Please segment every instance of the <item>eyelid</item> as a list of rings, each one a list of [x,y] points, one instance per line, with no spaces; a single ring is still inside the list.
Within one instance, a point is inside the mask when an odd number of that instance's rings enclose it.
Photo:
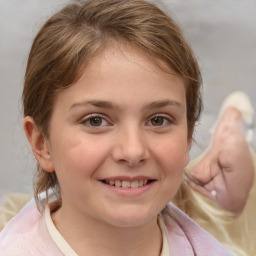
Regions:
[[[96,127],[96,129],[101,127],[110,126],[111,124],[111,123],[108,119],[107,117],[102,114],[98,113],[90,113],[92,114],[88,114],[84,116],[83,117],[80,122],[80,123],[85,125],[86,122],[90,120],[90,119],[95,117],[99,117],[106,121],[109,124],[105,125],[101,125],[97,127],[98,126],[86,125],[87,127],[91,127],[95,129]]]
[[[168,125],[173,124],[175,123],[175,119],[168,114],[160,113],[156,113],[158,114],[155,114],[151,116],[150,117],[146,123],[149,123],[153,118],[157,117],[161,117],[168,121],[168,122],[167,126]],[[160,125],[162,126],[156,126],[154,127],[158,127],[158,128],[166,126],[166,125]],[[149,125],[152,126],[154,125]]]
[[[161,117],[175,121],[174,120],[174,119],[170,114],[162,113],[157,113],[152,115],[151,115],[149,119],[151,119],[155,117]]]

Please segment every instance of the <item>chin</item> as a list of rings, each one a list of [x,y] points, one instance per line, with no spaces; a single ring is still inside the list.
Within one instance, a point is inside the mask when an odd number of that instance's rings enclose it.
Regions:
[[[110,223],[114,226],[126,228],[131,227],[138,227],[143,225],[151,220],[155,217],[156,217],[158,213],[157,212],[155,213],[149,212],[144,209],[132,209],[132,207],[129,207],[129,209],[125,209],[121,210],[121,208],[118,212],[112,213],[108,221]]]

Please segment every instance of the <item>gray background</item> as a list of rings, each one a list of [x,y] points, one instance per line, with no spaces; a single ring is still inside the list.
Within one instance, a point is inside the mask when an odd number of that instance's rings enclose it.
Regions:
[[[181,27],[198,56],[202,70],[204,82],[203,94],[205,107],[202,119],[198,125],[196,135],[196,141],[191,152],[192,158],[201,152],[209,142],[210,138],[208,131],[216,118],[222,102],[228,94],[236,90],[242,90],[247,93],[256,108],[256,22],[256,0],[165,0],[165,4]],[[39,28],[51,14],[63,6],[68,1],[60,0],[0,0],[0,195],[15,192],[32,193],[32,178],[35,168],[35,164],[29,147],[22,129],[22,116],[20,96],[22,91],[23,79],[27,56],[34,36]]]

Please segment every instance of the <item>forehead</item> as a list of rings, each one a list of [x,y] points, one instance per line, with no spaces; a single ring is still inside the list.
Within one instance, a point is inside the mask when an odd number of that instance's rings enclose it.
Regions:
[[[179,76],[172,74],[172,70],[163,62],[161,64],[168,68],[170,72],[165,72],[158,67],[147,55],[140,50],[129,45],[117,45],[117,44],[108,48],[99,55],[93,58],[85,67],[80,78],[72,86],[60,93],[61,98],[66,98],[66,101],[83,101],[84,97],[88,101],[96,99],[102,101],[111,101],[124,103],[129,97],[133,102],[137,101],[142,101],[147,104],[161,100],[165,100],[169,97],[176,97],[178,101],[184,101],[185,89],[183,79]],[[127,102],[131,104],[132,102]]]
[[[141,68],[146,72],[148,72],[157,76],[173,80],[182,81],[182,84],[185,85],[186,81],[183,77],[175,72],[166,62],[155,56],[151,56],[143,50],[135,46],[130,43],[124,42],[119,42],[114,41],[101,52],[96,54],[90,59],[86,63],[81,70],[79,79],[85,75],[89,75],[87,73],[96,74],[110,66],[113,66],[115,65],[120,67],[125,65],[128,72],[130,66],[132,67],[136,65]],[[113,72],[115,72],[114,67],[113,68]]]

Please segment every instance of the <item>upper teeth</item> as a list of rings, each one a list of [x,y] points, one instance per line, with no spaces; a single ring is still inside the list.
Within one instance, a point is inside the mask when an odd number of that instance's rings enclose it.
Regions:
[[[106,183],[113,186],[127,188],[137,188],[147,184],[148,180],[137,180],[130,182],[132,181],[127,181],[123,180],[125,181],[117,180],[106,180]]]

